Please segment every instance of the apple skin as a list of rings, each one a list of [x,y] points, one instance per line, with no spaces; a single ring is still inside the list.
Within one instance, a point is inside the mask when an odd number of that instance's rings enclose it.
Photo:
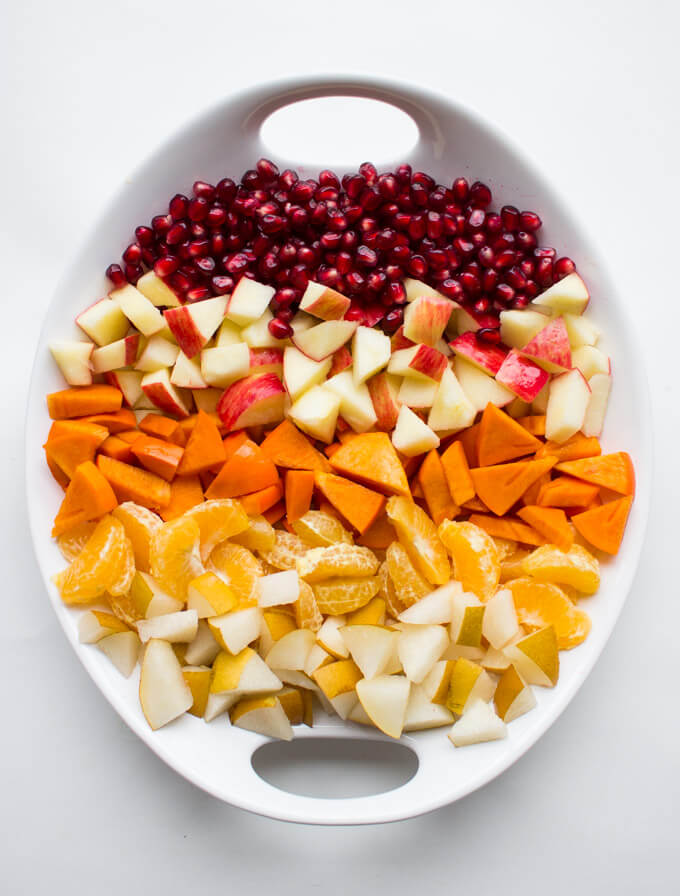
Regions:
[[[105,378],[107,382],[115,387],[123,394],[123,398],[126,405],[131,408],[135,405],[137,401],[142,395],[141,382],[143,376],[143,372],[133,371],[118,370],[105,373]]]
[[[528,357],[550,373],[561,373],[572,368],[571,348],[567,329],[562,317],[557,317],[549,322],[521,351],[524,356]]]
[[[300,303],[300,310],[313,315],[323,320],[338,320],[343,318],[351,303],[350,299],[332,288],[326,287],[314,281],[309,281]]]
[[[143,392],[152,403],[163,412],[181,418],[189,417],[189,412],[176,391],[175,387],[170,383],[169,375],[166,368],[146,375],[142,380],[141,387]]]
[[[283,371],[283,350],[278,348],[260,348],[256,349],[250,348],[250,368],[253,373],[258,373],[271,372],[276,374],[281,378]]]
[[[549,373],[532,361],[522,355],[513,348],[508,354],[496,375],[496,380],[508,388],[524,402],[530,402],[534,400],[549,379]]]
[[[351,353],[346,346],[342,346],[333,354],[331,366],[326,378],[329,379],[352,365],[353,361]]]
[[[397,353],[393,352],[387,369],[390,374],[416,376],[436,381],[440,380],[447,363],[447,359],[439,350],[423,344],[419,344],[410,348],[401,350]]]
[[[487,345],[480,342],[473,331],[468,331],[450,342],[449,346],[455,353],[490,375],[495,376],[502,365],[508,353],[505,347],[498,345]]]
[[[392,352],[407,348],[413,347],[416,343],[407,338],[404,334],[404,328],[402,324],[395,332],[391,338],[391,348]]]
[[[392,385],[390,375],[383,371],[367,380],[367,385],[377,418],[377,429],[390,433],[395,427],[399,413],[400,405],[397,396],[397,389]]]
[[[286,392],[279,378],[272,372],[260,374],[255,374],[233,383],[223,394],[218,403],[217,412],[228,433],[246,426],[276,422],[283,418],[283,409]]]
[[[437,342],[442,336],[450,318],[454,307],[453,303],[446,299],[436,295],[427,295],[418,297],[406,307],[404,320],[403,331],[404,336],[416,343],[423,343],[430,346],[435,346]]]
[[[167,309],[164,313],[165,319],[172,333],[184,354],[191,359],[199,352],[205,343],[204,338],[196,326],[190,311],[190,306],[181,306],[175,308]]]

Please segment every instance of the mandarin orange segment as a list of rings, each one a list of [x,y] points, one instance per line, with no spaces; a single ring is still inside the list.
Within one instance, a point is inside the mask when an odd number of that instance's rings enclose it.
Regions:
[[[125,502],[112,511],[112,515],[121,522],[130,541],[134,552],[136,568],[143,572],[149,572],[150,568],[149,550],[152,536],[163,525],[159,516],[147,508],[132,502]]]
[[[523,548],[518,548],[514,553],[508,556],[501,561],[500,582],[502,584],[525,575],[523,565],[523,561],[530,555],[530,550]]]
[[[217,573],[229,586],[237,597],[239,602],[239,608],[257,605],[259,594],[259,580],[263,573],[262,566],[253,553],[243,546],[228,542],[222,542],[212,552],[208,561],[207,565],[210,570]]]
[[[307,582],[300,580],[299,584],[300,586],[299,595],[294,604],[296,624],[298,628],[306,628],[315,632],[319,631],[323,622],[323,616],[317,603],[316,597],[312,588]]]
[[[87,603],[102,597],[107,591],[114,595],[125,594],[130,588],[135,572],[134,557],[132,547],[120,522],[108,514],[100,520],[84,548],[70,566],[55,577],[55,583],[59,590],[63,601],[68,604],[78,604]]]
[[[296,566],[299,576],[307,582],[312,583],[335,577],[354,577],[371,576],[375,574],[379,564],[377,559],[370,549],[356,545],[338,543],[326,547],[312,548],[296,560]]]
[[[80,523],[69,529],[57,538],[57,544],[65,560],[70,563],[78,557],[96,528],[97,523],[93,521],[88,521]]]
[[[465,591],[474,593],[481,601],[486,602],[497,591],[500,575],[500,564],[497,551],[492,538],[481,528],[469,522],[457,523],[445,520],[439,528],[439,536],[452,556],[455,578],[460,581]]]
[[[381,586],[380,578],[375,576],[358,578],[347,577],[343,578],[336,578],[316,583],[313,587],[318,607],[321,613],[329,615],[342,615],[365,606],[378,592]]]
[[[387,514],[397,533],[398,538],[417,570],[433,585],[445,584],[450,579],[451,569],[447,552],[438,535],[436,526],[423,509],[409,499],[402,497],[391,497],[387,504]]]
[[[580,545],[574,544],[568,552],[563,552],[554,545],[544,545],[533,551],[523,562],[524,573],[541,581],[572,586],[584,594],[593,594],[598,590],[600,582],[599,561]]]
[[[380,589],[378,593],[383,599],[388,613],[395,619],[407,608],[407,605],[401,601],[397,594],[395,586],[389,574],[387,560],[380,565],[378,572],[378,576],[380,580]]]
[[[386,568],[394,588],[397,600],[406,608],[411,606],[431,591],[431,586],[427,581],[415,568],[409,556],[402,545],[395,541],[388,548],[386,552]]]
[[[269,549],[259,551],[260,557],[277,570],[286,570],[295,569],[297,558],[303,556],[309,548],[297,535],[285,531],[275,530],[275,544]]]
[[[492,540],[496,549],[498,558],[501,563],[506,559],[512,556],[518,549],[517,541],[503,537],[492,536]]]
[[[552,624],[555,629],[559,649],[571,649],[584,641],[590,631],[591,625],[590,617],[583,611],[577,608],[561,588],[556,585],[537,581],[526,576],[508,582],[507,587],[511,590],[519,623],[531,631],[535,631]]]
[[[307,544],[312,547],[323,547],[338,543],[353,544],[352,535],[342,525],[338,519],[322,511],[310,510],[292,523],[293,531]]]
[[[204,563],[218,544],[245,531],[250,526],[249,519],[239,501],[231,499],[216,499],[206,501],[190,509],[184,514],[185,518],[194,519],[198,524],[200,532],[200,550],[201,558]]]
[[[164,591],[181,601],[185,601],[187,596],[187,588],[190,581],[199,576],[205,571],[200,556],[200,530],[197,522],[191,518],[181,517],[164,524],[152,535],[149,552],[151,573]]]
[[[240,533],[232,536],[232,540],[236,543],[240,544],[252,551],[268,550],[273,547],[276,539],[275,532],[272,526],[264,516],[259,515],[249,518],[249,524],[247,529]]]

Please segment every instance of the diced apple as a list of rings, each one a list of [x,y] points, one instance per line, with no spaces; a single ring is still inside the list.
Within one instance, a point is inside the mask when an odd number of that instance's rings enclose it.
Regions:
[[[565,324],[562,317],[555,317],[520,351],[522,355],[531,359],[548,372],[559,374],[572,367],[571,349]]]
[[[361,679],[356,686],[356,693],[366,713],[375,726],[393,738],[399,738],[402,732],[405,719],[410,690],[410,681],[403,675],[381,675],[371,679]]]
[[[297,570],[292,570],[286,570],[261,577],[259,581],[260,589],[258,600],[259,606],[263,608],[294,603],[299,598],[300,586]],[[314,637],[312,632],[312,641]]]
[[[520,354],[516,349],[512,349],[507,355],[496,376],[497,381],[508,388],[521,400],[528,403],[534,400],[549,380],[549,373],[533,361]]]
[[[545,414],[547,410],[550,386],[550,381],[543,388],[532,402],[531,405],[531,414]]]
[[[597,373],[589,379],[588,384],[591,390],[591,394],[588,404],[584,421],[582,427],[583,434],[588,437],[599,437],[602,431],[608,403],[612,380],[611,375],[604,373]]]
[[[405,307],[403,331],[404,336],[416,343],[422,343],[434,347],[442,336],[450,319],[454,306],[452,301],[436,295],[421,295]]]
[[[295,334],[301,333],[310,328],[318,324],[318,320],[311,315],[310,315],[298,310],[290,322],[290,326]]]
[[[133,365],[136,359],[139,345],[139,333],[132,333],[122,339],[96,349],[92,352],[92,368],[95,373],[104,373]]]
[[[157,276],[152,269],[146,273],[137,281],[136,287],[155,307],[176,307],[181,305],[177,295],[164,280]]]
[[[508,351],[500,346],[487,344],[478,339],[474,332],[465,332],[449,343],[450,347],[456,355],[462,358],[488,374],[495,376],[502,365]]]
[[[510,403],[515,397],[514,393],[478,368],[461,357],[457,357],[454,362],[454,371],[461,387],[476,412],[483,411],[489,402],[501,407]]]
[[[203,411],[210,414],[216,413],[218,404],[222,394],[222,390],[215,388],[202,388],[200,389],[192,390],[192,395],[197,411]]]
[[[590,296],[585,283],[579,275],[575,272],[568,275],[546,290],[533,300],[532,305],[537,307],[546,308],[556,312],[567,312],[578,315],[584,311],[588,304]]]
[[[395,448],[403,454],[410,457],[419,455],[438,447],[440,441],[438,436],[407,406],[403,405],[399,412],[396,426],[392,434],[392,441]]]
[[[76,317],[76,324],[98,345],[105,345],[123,338],[127,333],[129,326],[128,320],[123,313],[118,303],[106,296],[87,308]]]
[[[229,300],[225,316],[240,327],[245,327],[257,320],[263,315],[275,293],[274,288],[245,277],[241,277]]]
[[[422,344],[418,344],[411,347],[393,352],[387,368],[387,372],[394,375],[416,377],[416,378],[439,381],[447,364],[447,358],[436,349]]]
[[[382,431],[390,432],[394,429],[399,413],[400,403],[398,399],[399,379],[385,372],[381,372],[368,380],[367,385],[377,419],[376,428]]]
[[[403,324],[397,330],[391,337],[391,349],[393,353],[402,349],[412,347],[416,344],[411,340],[406,338],[403,331]]]
[[[282,421],[286,392],[279,378],[272,373],[250,375],[230,385],[220,400],[217,411],[228,433],[249,426],[265,425]]]
[[[343,318],[351,303],[350,299],[333,289],[316,282],[310,280],[303,295],[299,306],[300,310],[306,312],[324,320],[339,320]]]
[[[585,345],[595,345],[600,337],[600,330],[590,319],[583,316],[565,312],[562,316],[564,320],[572,350],[579,348]]]
[[[334,375],[341,372],[352,365],[353,361],[352,355],[346,346],[341,346],[332,356],[331,366],[327,377],[335,376]]]
[[[500,313],[500,333],[502,342],[511,348],[522,349],[546,326],[546,315],[527,309],[521,310],[505,310]]]
[[[324,387],[337,395],[340,399],[339,413],[355,432],[365,432],[372,428],[377,421],[377,416],[374,410],[369,391],[365,383],[357,385],[350,370],[346,370],[326,381]]]
[[[445,297],[435,289],[424,282],[414,278],[407,278],[402,282],[406,293],[407,302],[412,302],[419,297],[424,296],[434,296],[444,299]]]
[[[468,310],[461,308],[456,311],[455,317],[456,323],[456,328],[459,335],[470,331],[475,332],[482,328],[493,328],[498,326],[498,319],[491,314],[485,313],[479,313],[471,309]],[[448,329],[451,330],[451,321]],[[451,320],[453,321],[453,315]]]
[[[295,346],[304,354],[313,360],[320,361],[332,355],[352,337],[358,326],[356,321],[336,320],[338,321],[325,321],[301,332],[294,332],[292,339]]]
[[[311,387],[322,382],[331,369],[332,361],[330,357],[317,361],[309,358],[294,346],[289,346],[284,349],[283,356],[283,380],[290,397],[294,401]]]
[[[110,292],[110,297],[116,302],[125,316],[136,329],[146,336],[151,336],[164,328],[165,322],[161,313],[142,293],[130,284],[126,285]]]
[[[465,713],[452,727],[448,736],[454,746],[458,747],[507,738],[507,728],[505,724],[495,713],[492,707],[482,700],[475,700]]]
[[[49,347],[52,355],[67,383],[72,386],[90,385],[92,381],[93,364],[92,360],[94,345],[90,342],[66,341],[51,342]]]
[[[563,443],[582,428],[591,393],[588,383],[577,367],[551,380],[546,415],[546,438],[559,443]]]
[[[152,639],[147,644],[143,657],[140,679],[139,693],[142,710],[151,728],[156,730],[181,715],[193,705],[193,696],[183,677],[181,667],[171,645],[164,640]]]
[[[474,421],[477,411],[464,392],[452,369],[448,366],[442,376],[428,418],[428,426],[436,432],[441,431],[456,431],[469,427]]]
[[[208,385],[221,388],[226,388],[236,381],[248,376],[250,369],[250,349],[244,342],[233,343],[219,347],[205,348],[201,353],[201,373],[203,378]]]
[[[391,351],[391,346],[389,337],[377,329],[363,326],[359,326],[354,334],[352,346],[353,376],[357,384],[363,383],[387,365],[390,359]]]
[[[241,330],[238,326],[229,320],[224,319],[220,325],[215,338],[215,347],[221,347],[238,343],[242,341]]]
[[[241,331],[240,338],[252,348],[279,348],[286,345],[287,340],[277,339],[269,330],[269,323],[273,318],[271,311],[267,308],[259,318]]]
[[[249,354],[250,360],[250,369],[251,373],[273,372],[282,379],[283,374],[283,349],[279,348],[250,348]]]
[[[141,384],[144,374],[138,371],[131,371],[117,370],[106,373],[107,382],[119,389],[123,395],[124,403],[129,407],[134,407],[142,395],[142,389]]]
[[[572,355],[572,364],[581,371],[584,377],[589,380],[596,374],[611,374],[611,366],[609,357],[595,346],[585,345],[576,349]]]
[[[135,368],[144,372],[153,372],[168,367],[172,367],[177,359],[180,350],[178,346],[164,338],[161,334],[156,334],[147,340],[138,359],[135,364]]]
[[[399,388],[398,397],[399,405],[405,405],[413,409],[428,409],[432,407],[437,394],[439,385],[436,381],[428,379],[416,379],[412,377],[404,377]]]
[[[341,400],[339,395],[323,386],[317,385],[309,389],[295,401],[288,413],[290,417],[299,428],[314,438],[329,443],[333,441]]]
[[[192,358],[202,349],[217,330],[224,317],[227,301],[226,296],[219,296],[174,308],[168,309],[164,312],[165,321],[176,339],[179,346],[188,358]]]
[[[183,399],[170,381],[168,368],[163,369],[148,373],[141,379],[141,387],[142,391],[155,407],[159,408],[163,412],[181,418],[189,416],[189,411]]]
[[[208,384],[203,377],[201,371],[201,366],[198,359],[190,359],[180,350],[171,374],[171,383],[176,386],[189,389],[196,390],[207,388]]]

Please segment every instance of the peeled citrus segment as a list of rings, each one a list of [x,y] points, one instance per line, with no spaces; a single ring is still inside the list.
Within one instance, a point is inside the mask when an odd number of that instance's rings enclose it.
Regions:
[[[407,607],[398,597],[394,583],[389,574],[387,561],[384,561],[379,568],[378,573],[381,584],[379,595],[384,599],[387,612],[396,619]]]
[[[57,538],[57,544],[63,556],[69,563],[75,560],[83,550],[87,542],[96,528],[97,524],[95,521],[80,522]]]
[[[296,566],[299,576],[303,579],[311,583],[334,577],[358,577],[374,575],[378,567],[378,560],[369,548],[341,543],[326,547],[312,548],[296,560]]]
[[[387,514],[395,529],[399,539],[417,570],[433,585],[445,584],[450,578],[451,571],[447,552],[438,535],[436,526],[422,508],[409,499],[400,496],[390,498],[387,503]]]
[[[295,617],[298,628],[306,628],[315,632],[319,631],[323,622],[323,616],[318,606],[315,594],[311,586],[306,582],[302,580],[298,583],[300,588],[298,598],[294,604],[295,612]]]
[[[502,559],[500,565],[500,583],[505,583],[511,580],[524,576],[523,561],[530,555],[530,550],[523,548],[518,548],[514,553]]]
[[[576,607],[559,586],[525,577],[508,582],[507,587],[511,590],[519,622],[532,632],[551,624],[555,629],[559,649],[571,649],[584,641],[591,629],[590,617],[583,611]]]
[[[195,520],[199,526],[200,534],[200,552],[202,561],[205,562],[215,547],[221,542],[248,529],[249,525],[249,519],[239,501],[232,499],[216,499],[206,501],[197,505],[186,512],[184,516]]]
[[[469,522],[458,523],[446,520],[439,527],[439,536],[451,554],[453,561],[455,578],[460,581],[465,591],[474,593],[481,601],[486,602],[496,591],[500,577],[500,564],[497,551],[492,538],[484,530]]]
[[[513,540],[501,537],[492,537],[492,540],[496,549],[499,561],[500,562],[509,557],[517,551],[517,542]]]
[[[181,601],[185,601],[187,596],[187,588],[190,581],[199,576],[205,571],[200,558],[199,546],[200,540],[200,530],[197,522],[191,518],[181,517],[164,524],[152,537],[150,547],[150,566],[152,574],[162,589],[171,596]]]
[[[309,548],[297,535],[285,531],[275,530],[275,542],[272,548],[259,551],[261,557],[274,568],[280,570],[295,569],[297,558],[303,556]]]
[[[114,595],[124,594],[129,590],[135,571],[133,551],[122,524],[108,514],[100,520],[90,538],[78,556],[67,569],[56,575],[55,581],[64,602],[68,604],[81,604],[95,600],[103,596],[107,591]]]
[[[352,544],[352,535],[342,525],[338,519],[322,511],[310,510],[305,514],[293,522],[292,526],[296,534],[307,544],[312,547],[323,547],[342,542]]]
[[[415,568],[403,546],[398,542],[393,542],[388,548],[386,554],[386,569],[394,590],[396,599],[404,609],[411,606],[431,591],[431,587]]]
[[[161,526],[162,522],[158,515],[147,508],[130,501],[117,506],[112,513],[122,524],[133,548],[137,570],[148,572],[150,568],[149,561],[149,549],[152,536]]]
[[[335,615],[341,615],[358,609],[366,605],[380,590],[381,582],[378,576],[354,578],[351,577],[331,579],[315,584],[313,588],[319,610],[324,614]]]
[[[208,563],[208,568],[217,573],[229,586],[237,597],[240,608],[257,605],[259,593],[259,580],[263,573],[262,566],[253,553],[243,546],[224,541],[212,551]]]
[[[545,545],[534,550],[522,563],[523,572],[541,581],[570,585],[583,594],[593,594],[598,590],[600,582],[599,561],[580,545],[574,544],[569,552],[563,552],[553,545]]]
[[[270,550],[275,544],[275,531],[273,527],[264,516],[259,515],[249,518],[249,527],[241,533],[232,536],[233,541],[247,548],[252,551]]]

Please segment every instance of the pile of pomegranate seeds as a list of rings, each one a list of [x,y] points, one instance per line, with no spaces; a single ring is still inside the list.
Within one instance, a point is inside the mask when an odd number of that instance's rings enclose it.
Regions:
[[[122,265],[111,264],[105,272],[115,287],[136,282],[145,270],[152,269],[187,303],[231,292],[243,275],[275,287],[270,330],[278,339],[292,335],[290,323],[309,279],[316,280],[352,298],[346,317],[371,326],[380,323],[386,334],[394,333],[403,322],[404,278],[420,279],[460,304],[478,321],[480,339],[499,342],[499,313],[506,308],[524,308],[537,294],[576,269],[571,258],[558,258],[555,248],[539,246],[537,236],[542,221],[536,213],[505,205],[498,213],[491,210],[492,193],[487,185],[457,177],[449,187],[436,183],[432,177],[405,164],[380,175],[371,163],[363,163],[357,172],[340,177],[325,169],[316,180],[302,180],[290,169],[281,172],[273,162],[261,158],[254,169],[246,171],[239,184],[226,177],[215,186],[198,180],[193,186],[193,197],[177,194],[169,201],[168,212],[135,229],[136,240],[123,252]]]

